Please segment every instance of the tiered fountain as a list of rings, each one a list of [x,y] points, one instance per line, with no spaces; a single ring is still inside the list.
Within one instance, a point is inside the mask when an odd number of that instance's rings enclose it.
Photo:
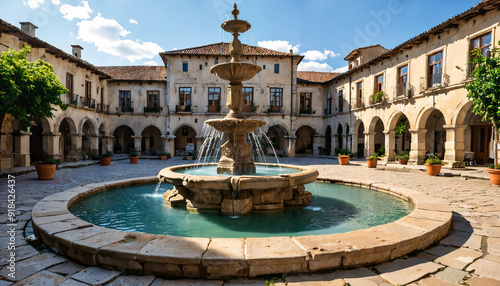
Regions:
[[[314,182],[318,175],[317,169],[307,167],[283,166],[289,169],[293,169],[297,173],[272,176],[255,176],[256,166],[252,158],[250,145],[246,142],[247,134],[258,127],[265,125],[265,121],[248,119],[241,112],[243,104],[242,82],[249,80],[261,71],[260,67],[253,64],[240,62],[240,58],[243,53],[242,45],[238,38],[240,34],[245,32],[252,26],[246,21],[237,19],[239,12],[235,4],[232,13],[235,19],[224,22],[221,26],[226,32],[232,33],[233,37],[229,47],[231,58],[230,62],[218,64],[212,67],[210,71],[222,79],[229,81],[227,107],[231,111],[222,119],[209,120],[204,122],[224,134],[227,141],[221,146],[221,157],[217,165],[217,173],[226,176],[197,176],[178,172],[187,169],[201,167],[197,165],[188,165],[172,167],[161,170],[158,176],[161,181],[173,184],[174,188],[166,192],[164,196],[164,202],[168,205],[174,207],[185,205],[192,212],[220,212],[226,215],[246,215],[253,211],[282,211],[288,206],[308,206],[312,200],[312,193],[305,191],[304,184]],[[268,164],[257,164],[261,166]]]

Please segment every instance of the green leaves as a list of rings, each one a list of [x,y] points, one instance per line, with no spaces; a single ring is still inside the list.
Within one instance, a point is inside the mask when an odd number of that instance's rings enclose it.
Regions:
[[[38,118],[53,117],[53,113],[58,107],[64,110],[68,107],[61,100],[60,95],[68,92],[54,72],[52,65],[41,60],[29,61],[26,56],[31,52],[30,46],[24,46],[19,52],[11,49],[0,54],[0,118],[2,121],[6,114],[9,114],[20,122],[20,131],[27,131],[31,125],[31,122]]]

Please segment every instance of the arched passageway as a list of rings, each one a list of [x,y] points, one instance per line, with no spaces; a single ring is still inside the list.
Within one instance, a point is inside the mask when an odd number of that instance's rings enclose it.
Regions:
[[[315,132],[314,129],[309,126],[306,125],[301,127],[296,131],[296,137],[295,150],[296,154],[313,154],[313,148],[314,136]]]

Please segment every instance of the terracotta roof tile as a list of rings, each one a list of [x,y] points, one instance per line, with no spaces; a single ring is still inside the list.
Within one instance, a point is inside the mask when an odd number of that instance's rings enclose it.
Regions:
[[[110,80],[138,81],[166,81],[166,77],[167,75],[165,66],[107,66],[105,67],[99,67],[99,70],[108,74],[113,78]]]
[[[179,50],[167,51],[159,54],[166,55],[220,55],[229,56],[229,43],[220,43],[212,44],[196,47]],[[273,50],[265,48],[253,46],[242,44],[243,48],[243,55],[246,56],[301,56],[291,53],[286,53]]]
[[[298,71],[297,74],[297,81],[300,83],[322,83],[327,81],[341,74],[339,73],[322,72],[302,71]]]

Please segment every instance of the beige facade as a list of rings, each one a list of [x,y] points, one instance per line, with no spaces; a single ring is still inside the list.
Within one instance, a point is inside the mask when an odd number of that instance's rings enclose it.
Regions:
[[[384,149],[385,160],[393,160],[398,152],[409,151],[412,164],[422,163],[426,155],[434,154],[444,159],[449,166],[464,166],[464,162],[487,163],[492,156],[491,126],[481,121],[480,117],[471,113],[471,102],[467,99],[464,84],[471,80],[468,57],[471,47],[476,42],[486,50],[496,46],[500,39],[500,13],[494,6],[500,1],[483,1],[474,8],[443,23],[391,50],[376,46],[356,49],[345,59],[352,64],[350,70],[342,74],[305,72],[296,71],[303,56],[244,45],[243,61],[261,66],[263,71],[243,85],[252,98],[248,97],[244,112],[250,118],[264,120],[268,124],[260,131],[267,134],[279,154],[335,154],[337,149],[348,149],[360,156],[367,156]],[[42,59],[52,64],[56,74],[67,87],[73,89],[61,97],[70,107],[65,111],[56,110],[54,119],[41,119],[28,133],[19,133],[15,121],[5,121],[2,126],[1,147],[1,169],[17,166],[26,166],[41,159],[43,154],[69,161],[81,160],[106,151],[127,152],[133,148],[140,150],[145,154],[152,154],[154,150],[184,155],[192,147],[199,148],[204,140],[203,121],[222,117],[229,110],[225,107],[228,83],[208,72],[212,65],[229,61],[226,42],[188,49],[160,53],[166,67],[96,67],[81,59],[81,47],[73,46],[73,54],[68,54],[5,22],[0,21],[0,52],[12,48],[18,50],[25,44],[33,46],[30,59]]]

